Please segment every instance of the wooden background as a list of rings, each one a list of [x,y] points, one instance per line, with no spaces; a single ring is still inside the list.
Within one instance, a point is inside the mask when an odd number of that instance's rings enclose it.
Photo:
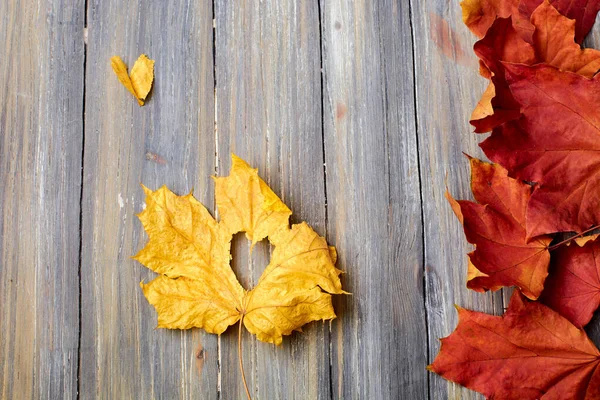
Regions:
[[[195,196],[214,212],[214,187],[209,175],[228,175],[231,151],[250,162],[294,212],[293,221],[305,220],[338,249],[344,287],[354,294],[334,298],[338,318],[330,324],[313,323],[278,347],[244,336],[244,359],[251,390],[256,399],[472,399],[480,397],[425,371],[439,349],[438,338],[450,334],[458,320],[453,305],[501,314],[509,293],[477,294],[465,289],[467,242],[443,195],[446,183],[456,198],[470,198],[468,164],[461,152],[482,156],[467,120],[485,86],[470,48],[475,40],[461,22],[458,1],[427,0],[367,1],[278,1],[156,0],[16,0],[0,2],[0,295],[0,399],[154,399],[243,399],[244,394],[237,366],[236,328],[219,337],[198,330],[180,331],[155,330],[156,315],[139,290],[139,281],[152,279],[153,273],[131,259],[147,239],[136,216],[145,201],[139,182],[156,189],[164,183],[180,194],[194,189]],[[108,58],[119,54],[130,66],[141,52],[156,60],[156,79],[149,101],[141,109],[113,74]],[[252,287],[268,262],[269,247],[261,242],[250,257],[246,240],[239,234],[234,240],[234,270],[246,289]],[[591,323],[594,338],[600,338],[598,323]],[[600,43],[596,33],[588,44]]]

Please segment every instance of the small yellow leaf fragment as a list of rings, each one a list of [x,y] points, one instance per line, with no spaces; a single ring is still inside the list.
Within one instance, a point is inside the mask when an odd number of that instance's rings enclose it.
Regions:
[[[337,262],[337,251],[335,247],[333,246],[329,246],[330,257],[331,257],[332,263],[334,266]]]
[[[145,54],[142,54],[136,61],[131,70],[130,76],[133,87],[137,96],[138,100],[142,100],[142,105],[151,89],[154,77],[154,60],[149,59]]]
[[[118,55],[111,58],[111,64],[112,68],[119,80],[126,88],[137,100],[140,106],[144,106],[144,101],[151,89],[154,77],[154,60],[149,59],[144,53],[136,61],[129,75],[128,73],[126,65]]]
[[[117,76],[119,80],[125,87],[129,92],[133,94],[133,96],[137,98],[137,96],[134,89],[127,71],[127,66],[119,56],[115,56],[111,58],[111,65],[113,70]]]
[[[597,237],[600,236],[599,234],[592,234],[594,235],[590,235],[581,237],[574,239],[575,243],[580,247],[583,247],[587,242],[596,240]],[[570,243],[566,244],[569,245]]]

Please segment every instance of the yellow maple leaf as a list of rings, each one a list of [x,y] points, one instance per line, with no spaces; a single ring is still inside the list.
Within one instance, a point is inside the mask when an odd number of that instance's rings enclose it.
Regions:
[[[111,58],[111,64],[112,68],[119,80],[137,100],[140,106],[144,106],[144,101],[151,89],[154,77],[154,60],[149,59],[145,54],[141,54],[135,63],[128,75],[127,66],[119,56],[115,56]]]
[[[210,333],[219,334],[238,321],[262,341],[280,345],[283,335],[288,335],[308,322],[335,318],[330,295],[344,293],[339,277],[340,271],[334,265],[337,256],[335,250],[305,222],[289,226],[290,210],[260,178],[257,171],[240,158],[232,155],[232,168],[229,176],[216,178],[216,201],[220,216],[218,223],[203,205],[191,195],[178,196],[165,187],[153,191],[145,187],[147,207],[138,215],[149,237],[149,243],[133,258],[161,275],[147,284],[141,283],[145,296],[158,312],[158,327],[174,329],[201,328]],[[230,244],[233,235],[243,230],[253,245],[266,237],[274,248],[270,262],[254,288],[248,292],[241,286],[230,266]]]

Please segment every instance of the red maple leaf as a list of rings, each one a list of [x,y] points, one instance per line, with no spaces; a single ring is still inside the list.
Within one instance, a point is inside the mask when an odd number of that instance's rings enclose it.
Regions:
[[[518,63],[530,65],[544,62],[566,71],[574,72],[592,78],[600,68],[600,51],[592,49],[583,49],[574,41],[575,33],[575,22],[563,16],[546,0],[540,4],[531,16],[531,22],[534,29],[530,44],[517,33],[510,19],[498,18],[492,25],[483,39],[475,43],[474,50],[480,60],[480,73],[491,80],[495,90],[492,97],[487,90],[471,118],[471,123],[475,128],[475,133],[487,132],[505,122],[518,117],[520,107],[512,95],[505,78],[503,62]]]
[[[550,274],[545,283],[545,287],[540,300],[568,319],[576,326],[585,326],[591,319],[594,312],[600,304],[600,240],[590,240],[586,241],[578,240],[569,245],[559,247],[552,252]]]
[[[482,143],[481,147],[489,158],[507,168],[512,176],[537,184],[527,208],[527,233],[529,238],[544,234],[561,231],[582,231],[600,222],[600,113],[595,105],[600,104],[600,80],[590,79],[545,65],[530,66],[511,64],[506,64],[506,78],[514,97],[521,105],[522,116],[517,120],[508,122],[494,130],[491,136]]]
[[[488,398],[524,400],[529,399],[575,399],[590,400],[600,398],[600,353],[582,329],[576,327],[558,313],[538,302],[528,302],[520,293],[515,292],[504,315],[500,317],[458,308],[459,324],[451,335],[441,340],[440,352],[428,369],[447,379],[483,394]]]
[[[595,23],[596,16],[600,8],[600,0],[551,0],[550,3],[563,15],[570,19],[575,20],[575,40],[581,44]],[[527,18],[527,16],[532,14],[534,11],[544,0],[521,0],[518,8],[520,13],[523,18]]]
[[[479,38],[484,37],[489,29],[497,18],[507,18],[512,16],[515,28],[524,39],[530,38],[533,29],[529,22],[529,15],[519,13],[519,0],[463,0],[460,4],[462,9],[463,21],[468,28]]]
[[[470,264],[468,287],[477,291],[496,290],[503,286],[517,286],[529,298],[536,299],[542,291],[548,268],[550,256],[547,248],[552,239],[548,236],[542,236],[531,241],[527,241],[524,223],[527,203],[531,192],[530,186],[507,176],[507,172],[499,166],[483,162],[470,157],[472,173],[471,178],[471,187],[475,198],[479,203],[468,201],[455,201],[448,192],[446,195],[463,226],[467,240],[476,246],[475,250],[469,254]]]
[[[484,38],[474,44],[474,52],[480,59],[480,72],[485,77],[489,77],[494,87],[494,96],[489,107],[492,111],[485,111],[486,115],[477,115],[477,109],[473,114],[470,122],[475,128],[475,132],[486,132],[507,121],[517,118],[520,114],[520,106],[514,99],[506,82],[503,61],[509,61],[531,65],[537,62],[536,52],[532,45],[524,41],[515,30],[510,18],[498,18],[489,29]]]

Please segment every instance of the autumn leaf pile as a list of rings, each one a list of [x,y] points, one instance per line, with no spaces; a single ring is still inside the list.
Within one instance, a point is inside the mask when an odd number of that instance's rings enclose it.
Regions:
[[[134,64],[129,74],[126,65],[119,56],[113,56],[111,59],[111,66],[114,72],[121,83],[136,99],[138,102],[139,106],[143,106],[146,99],[151,90],[154,77],[154,60],[149,59],[145,54],[141,54]]]
[[[516,290],[504,315],[499,317],[458,308],[459,322],[456,330],[442,341],[440,352],[429,368],[433,372],[494,399],[600,399],[600,353],[583,330],[600,304],[600,238],[587,234],[600,226],[600,57],[600,50],[582,49],[581,43],[593,25],[600,7],[600,0],[465,0],[461,3],[464,22],[479,39],[474,46],[482,76],[490,81],[470,119],[477,133],[491,132],[479,145],[492,163],[471,158],[471,187],[475,201],[457,201],[447,192],[447,197],[456,215],[463,225],[466,239],[476,247],[468,256],[467,287],[480,292],[514,286]],[[567,232],[578,233],[574,238],[563,240]]]

